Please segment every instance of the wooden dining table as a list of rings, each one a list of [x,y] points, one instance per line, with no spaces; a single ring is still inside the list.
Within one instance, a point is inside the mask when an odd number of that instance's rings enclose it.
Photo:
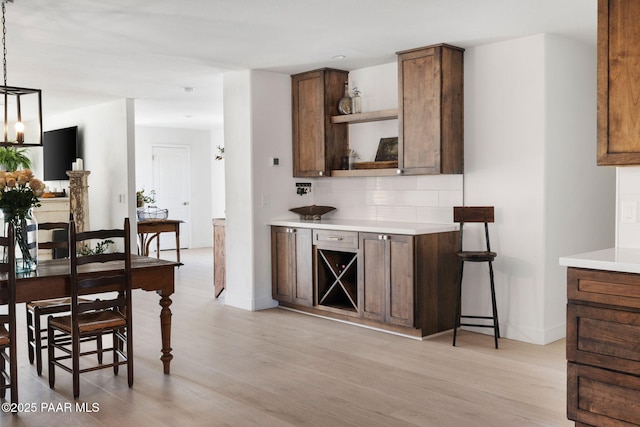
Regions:
[[[160,314],[161,339],[162,343],[160,360],[162,361],[165,375],[170,373],[170,363],[173,358],[171,344],[171,321],[172,315],[170,307],[172,303],[170,297],[174,292],[175,288],[174,269],[179,263],[143,256],[132,255],[132,288],[157,292],[160,297],[159,303],[161,307]],[[38,263],[36,271],[28,275],[18,275],[16,286],[16,303],[23,303],[40,300],[69,297],[71,292],[69,259],[56,259],[54,260],[44,260]],[[78,269],[80,274],[100,276],[105,273],[122,267],[122,263],[108,262],[96,267],[82,266]],[[106,286],[100,291],[108,292],[114,290]],[[0,286],[6,286],[6,279],[0,279]]]

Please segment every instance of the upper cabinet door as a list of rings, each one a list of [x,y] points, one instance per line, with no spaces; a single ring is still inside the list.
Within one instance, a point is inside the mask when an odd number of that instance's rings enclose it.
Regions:
[[[339,169],[341,158],[346,152],[348,145],[348,128],[346,124],[331,124],[330,116],[339,114],[337,107],[340,99],[344,94],[344,84],[348,79],[348,72],[330,69],[321,69],[292,76],[293,162],[293,177],[306,177],[329,176],[332,169]]]
[[[640,25],[640,2],[636,0],[599,0],[598,7],[598,147],[597,151],[598,165],[640,165]]]
[[[463,49],[447,45],[435,45],[398,53],[399,103],[398,117],[399,121],[399,170],[405,174],[463,174]]]

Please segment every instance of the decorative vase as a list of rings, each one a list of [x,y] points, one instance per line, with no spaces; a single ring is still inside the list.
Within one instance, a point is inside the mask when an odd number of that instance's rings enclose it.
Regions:
[[[37,234],[38,236],[38,225],[32,208],[27,209],[2,209],[2,221],[3,227],[1,229],[5,236],[8,234],[8,227],[9,223],[14,223],[16,245],[15,249],[16,263],[16,273],[29,273],[35,271],[37,267],[38,249]],[[3,257],[7,256],[6,252]]]
[[[361,102],[360,91],[355,87],[354,86],[352,101],[352,113],[354,114],[358,114],[362,112]]]
[[[346,115],[352,113],[352,99],[349,95],[348,83],[349,82],[345,81],[344,88],[344,96],[339,100],[338,105],[338,111],[342,114]]]

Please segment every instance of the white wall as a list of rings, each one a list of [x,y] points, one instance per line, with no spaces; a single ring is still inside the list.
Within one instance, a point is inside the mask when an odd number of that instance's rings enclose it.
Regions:
[[[502,336],[533,343],[544,344],[563,337],[565,332],[566,277],[557,260],[561,255],[610,246],[613,242],[612,173],[595,167],[595,107],[596,81],[595,49],[545,34],[477,47],[465,51],[465,175],[464,196],[466,205],[496,205],[496,222],[491,228],[492,248],[499,253],[494,266]],[[473,265],[465,268],[464,311],[490,314],[487,265]],[[479,244],[481,238],[477,235],[465,235],[465,245]]]
[[[81,150],[85,169],[92,172],[88,177],[89,189],[89,222],[92,229],[115,227],[121,227],[123,218],[129,216],[135,224],[135,168],[133,149],[135,143],[133,131],[134,115],[133,99],[124,99],[70,111],[60,115],[44,117],[44,130],[51,130],[78,125]]]
[[[252,310],[272,307],[277,304],[271,297],[271,260],[270,231],[266,220],[283,214],[291,207],[296,207],[295,181],[292,177],[291,126],[291,109],[290,76],[281,74],[261,71],[228,72],[224,77],[226,216],[226,285],[225,304]],[[272,166],[270,160],[273,156],[280,159],[280,166]]]
[[[181,235],[181,241],[187,244],[189,248],[208,247],[212,245],[212,226],[211,221],[213,217],[212,208],[213,187],[216,183],[212,179],[212,158],[216,155],[212,154],[212,132],[205,130],[197,130],[136,126],[135,131],[135,148],[136,170],[135,189],[139,190],[144,188],[146,194],[153,189],[152,147],[157,145],[190,147],[190,167],[188,171],[173,171],[173,173],[189,173],[191,183],[189,227],[190,232],[188,236]]]
[[[640,204],[640,167],[636,166],[617,167],[616,213],[616,247],[631,248],[640,248],[640,225],[638,211]],[[605,167],[611,169],[615,169],[612,167]]]

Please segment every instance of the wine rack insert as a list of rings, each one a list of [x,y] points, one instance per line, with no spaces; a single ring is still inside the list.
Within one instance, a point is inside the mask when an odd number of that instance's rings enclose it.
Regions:
[[[316,264],[317,268],[316,281],[316,305],[331,309],[348,312],[354,314],[358,314],[357,257],[357,251],[350,251],[331,249],[316,247]]]

